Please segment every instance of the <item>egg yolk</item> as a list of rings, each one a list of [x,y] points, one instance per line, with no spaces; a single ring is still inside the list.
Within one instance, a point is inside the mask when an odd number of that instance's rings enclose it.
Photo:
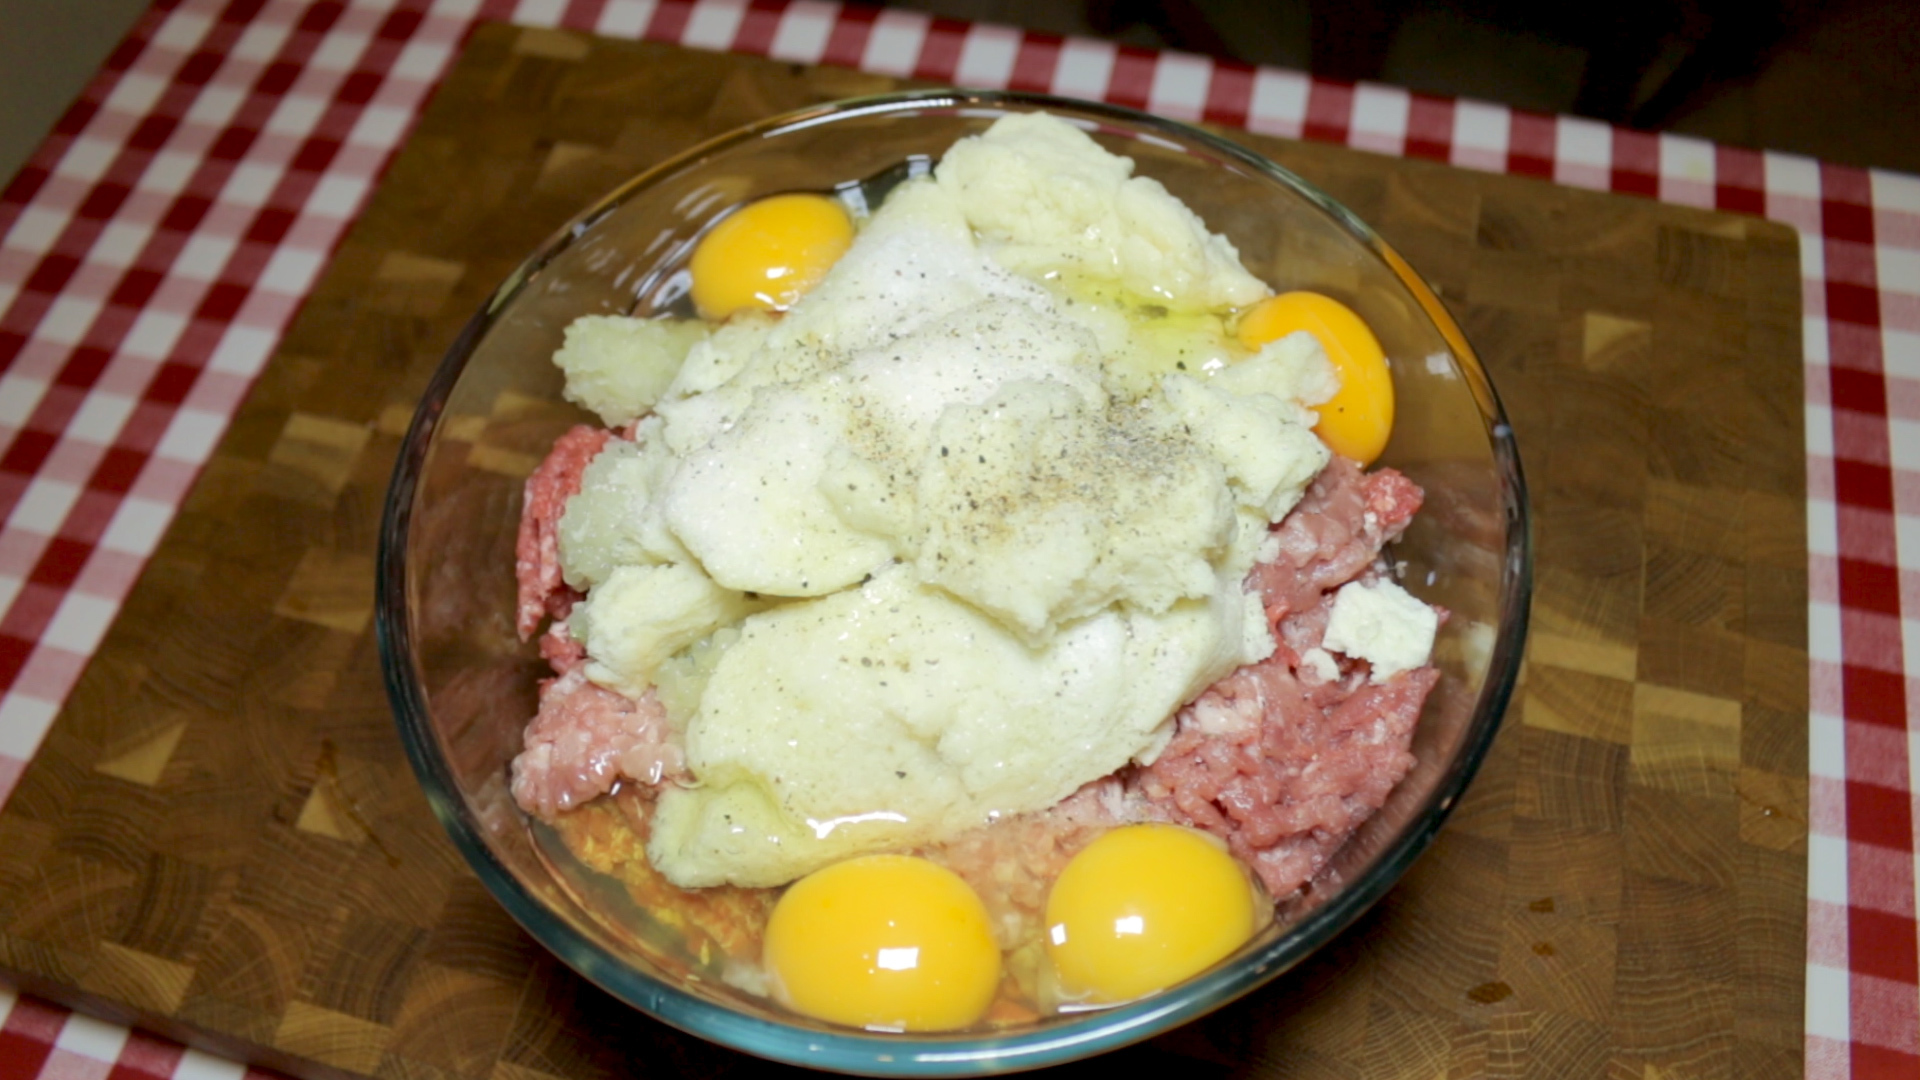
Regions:
[[[1047,948],[1063,993],[1071,999],[1105,1004],[1127,1001],[1180,982],[1228,956],[1253,934],[1256,912],[1253,888],[1244,871],[1212,836],[1174,825],[1148,824],[1122,827],[1104,834],[1072,859],[1054,883],[1046,905]]]
[[[763,957],[778,999],[793,1010],[829,1022],[881,1030],[934,1031],[965,1028],[979,1020],[992,1002],[1000,979],[1001,959],[982,900],[958,875],[923,858],[878,854],[831,865],[798,880],[778,900],[766,928]]]
[[[1314,431],[1332,451],[1366,466],[1378,457],[1388,441],[1394,418],[1393,386],[1382,347],[1364,321],[1353,310],[1327,296],[1297,290],[1272,297],[1249,309],[1239,323],[1238,338],[1251,350],[1301,329],[1311,332],[1322,345],[1339,376],[1342,386],[1332,399],[1318,407],[1319,420]]]
[[[743,309],[785,310],[815,286],[851,244],[854,231],[850,215],[838,201],[824,195],[798,193],[770,196],[739,208],[716,224],[696,245],[690,264],[692,298],[702,318],[717,321]]]

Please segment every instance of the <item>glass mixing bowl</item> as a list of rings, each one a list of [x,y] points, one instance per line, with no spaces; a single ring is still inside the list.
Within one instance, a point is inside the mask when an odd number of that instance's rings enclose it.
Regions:
[[[1515,682],[1527,624],[1530,566],[1525,494],[1515,443],[1486,372],[1431,289],[1364,222],[1289,172],[1215,135],[1129,110],[1032,95],[944,91],[844,101],[781,116],[715,139],[639,176],[570,222],[513,273],[465,328],[433,377],[403,445],[386,506],[379,563],[378,626],[385,677],[403,740],[433,809],[484,885],[528,932],[575,970],[624,1001],[686,1031],[759,1056],[826,1069],[882,1075],[956,1075],[1038,1067],[1117,1048],[1197,1017],[1284,973],[1378,901],[1429,844],[1487,752]],[[590,417],[563,402],[553,354],[569,321],[587,313],[651,314],[681,301],[689,244],[725,209],[776,191],[819,190],[914,171],[1006,113],[1045,110],[1078,124],[1164,185],[1237,246],[1248,269],[1279,291],[1309,287],[1343,300],[1370,324],[1391,358],[1399,416],[1382,462],[1424,486],[1428,504],[1392,552],[1411,591],[1451,612],[1435,648],[1443,679],[1428,701],[1414,740],[1418,764],[1305,893],[1280,906],[1275,921],[1228,960],[1184,983],[1130,1004],[983,1033],[904,1035],[856,1031],[810,1021],[723,982],[671,930],[566,858],[511,802],[506,778],[546,669],[534,644],[515,635],[514,547],[524,478],[563,430]]]

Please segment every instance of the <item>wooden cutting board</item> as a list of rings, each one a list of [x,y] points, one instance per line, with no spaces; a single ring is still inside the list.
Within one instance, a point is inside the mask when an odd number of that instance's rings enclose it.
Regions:
[[[1236,1005],[1085,1070],[1144,1064],[1192,1075],[1316,1077],[1780,1078],[1801,1074],[1804,959],[1807,691],[1800,286],[1794,233],[1771,223],[1330,148],[1234,135],[1320,184],[1375,225],[1437,286],[1492,369],[1516,426],[1534,496],[1538,565],[1530,664],[1491,759],[1435,847],[1373,913],[1299,969]],[[0,818],[0,963],[26,990],[305,1076],[576,1078],[662,1070],[710,1077],[766,1067],[653,1023],[576,978],[526,938],[484,892],[440,832],[402,756],[381,686],[371,616],[375,529],[396,445],[432,366],[484,295],[553,228],[617,182],[701,137],[804,103],[895,87],[889,78],[492,25],[476,33],[229,431]]]

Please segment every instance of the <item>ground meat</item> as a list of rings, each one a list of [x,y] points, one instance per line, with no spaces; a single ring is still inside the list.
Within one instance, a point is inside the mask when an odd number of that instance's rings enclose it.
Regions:
[[[515,553],[518,590],[516,626],[522,641],[532,636],[544,615],[563,620],[582,594],[565,585],[558,557],[558,526],[568,500],[580,491],[584,469],[612,436],[607,430],[579,425],[560,437],[546,458],[527,479]]]
[[[1105,777],[1085,785],[1054,806],[964,832],[931,846],[923,853],[965,878],[986,905],[1003,946],[1010,947],[1037,934],[1048,888],[1072,856],[1101,834],[1118,825],[1164,819],[1164,814],[1131,792],[1115,777]]]
[[[1160,757],[1132,777],[1129,785],[1175,820],[1222,836],[1234,854],[1253,867],[1272,896],[1282,899],[1304,885],[1358,826],[1377,809],[1415,761],[1407,748],[1424,699],[1438,675],[1431,667],[1403,673],[1377,686],[1363,683],[1330,709],[1319,707],[1284,664],[1270,660],[1235,672],[1180,712],[1175,737]]]
[[[1220,835],[1236,855],[1253,867],[1273,897],[1283,898],[1307,883],[1348,836],[1376,810],[1415,761],[1407,748],[1426,695],[1439,678],[1429,666],[1374,684],[1364,663],[1331,656],[1321,648],[1334,591],[1349,581],[1378,576],[1380,548],[1398,536],[1421,503],[1421,490],[1397,472],[1384,469],[1368,476],[1346,459],[1335,458],[1293,512],[1275,530],[1280,554],[1252,570],[1248,583],[1261,592],[1278,647],[1270,658],[1232,673],[1178,713],[1174,738],[1157,759],[1128,778],[1128,787],[1173,819]]]
[[[538,711],[525,734],[525,749],[512,762],[512,795],[521,808],[547,821],[611,790],[622,777],[639,780],[649,785],[684,777],[684,757],[679,738],[667,721],[665,710],[651,692],[636,701],[588,682],[582,664],[542,684]]]
[[[1421,505],[1422,490],[1396,470],[1384,469],[1365,475],[1353,461],[1336,456],[1315,480],[1301,501],[1274,531],[1280,550],[1276,559],[1255,566],[1248,583],[1261,591],[1271,621],[1276,622],[1288,614],[1317,606],[1322,595],[1361,575],[1372,563],[1384,545],[1397,538]]]
[[[584,645],[571,636],[567,621],[557,621],[551,624],[547,632],[540,637],[539,646],[542,657],[557,675],[566,675],[587,662],[587,656]]]

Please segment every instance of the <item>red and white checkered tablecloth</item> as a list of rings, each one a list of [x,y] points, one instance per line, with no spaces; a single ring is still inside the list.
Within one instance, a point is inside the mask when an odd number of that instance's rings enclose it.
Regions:
[[[1040,90],[1125,104],[1167,115],[1766,217],[1797,227],[1802,240],[1812,678],[1806,1066],[1811,1080],[1920,1077],[1920,943],[1916,934],[1916,835],[1920,825],[1920,631],[1920,535],[1920,179],[1367,85],[1336,85],[1293,73],[816,0],[161,0],[146,14],[24,169],[0,194],[0,799],[11,790],[226,425],[472,25],[482,18],[575,29],[979,86]],[[241,1077],[240,1066],[0,991],[0,1078]]]

